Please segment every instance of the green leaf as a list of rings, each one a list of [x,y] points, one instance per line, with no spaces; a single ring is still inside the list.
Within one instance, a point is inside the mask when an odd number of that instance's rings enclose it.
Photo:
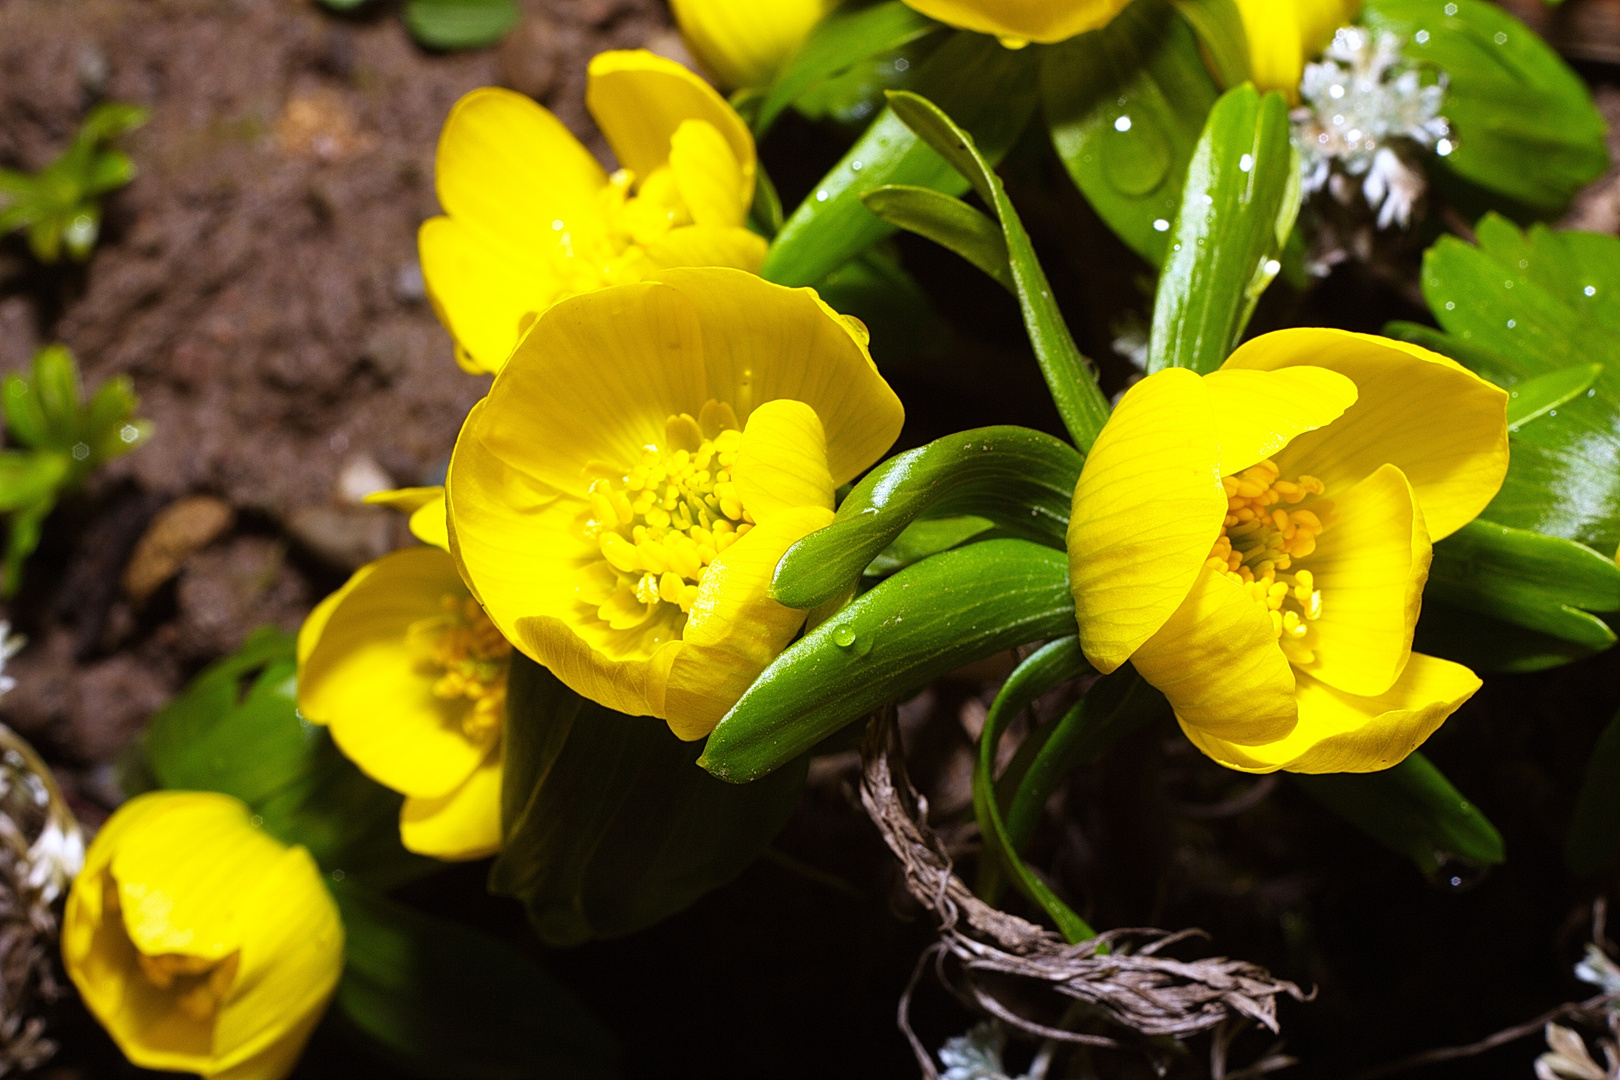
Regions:
[[[899,185],[888,185],[863,194],[862,200],[873,213],[899,227],[927,238],[964,258],[1016,296],[1016,287],[1009,268],[1006,244],[1001,228],[988,217],[959,199],[928,188]]]
[[[208,667],[152,718],[143,741],[148,768],[162,788],[216,791],[241,799],[256,812],[265,831],[285,842],[305,845],[324,869],[356,876],[385,888],[438,869],[437,862],[407,853],[398,840],[398,816],[404,798],[368,779],[339,752],[325,729],[305,722],[296,711],[296,664],[293,638],[266,626],[254,632],[238,652]]]
[[[823,19],[810,33],[796,54],[780,71],[763,99],[753,125],[756,136],[764,134],[784,109],[823,84],[867,60],[891,53],[940,29],[939,25],[898,0],[888,0],[871,6],[835,12]]]
[[[1042,93],[1051,140],[1070,177],[1100,217],[1130,247],[1156,268],[1162,263],[1169,244],[1169,228],[1179,206],[1188,164],[1218,90],[1204,66],[1194,34],[1164,0],[1137,0],[1103,28],[1042,49]]]
[[[1011,274],[1029,340],[1055,406],[1072,440],[1083,451],[1089,448],[1108,419],[1110,408],[1086,359],[1080,353],[1062,317],[1027,234],[987,156],[979,151],[973,138],[936,105],[918,94],[901,91],[888,94],[892,111],[967,179],[978,195],[995,210],[1006,242]]]
[[[833,732],[877,708],[904,699],[935,678],[965,664],[1019,644],[1075,632],[1074,611],[1067,584],[1067,554],[1026,540],[998,539],[974,543],[924,559],[881,582],[792,644],[762,673],[711,734],[699,763],[717,776],[739,784],[765,776]]]
[[[1604,622],[1587,611],[1620,611],[1620,565],[1578,543],[1476,519],[1436,545],[1425,594],[1455,608],[1479,613],[1597,651],[1615,643],[1615,635]]]
[[[859,196],[887,184],[917,185],[957,194],[966,190],[966,181],[901,122],[890,107],[883,112],[786,221],[771,246],[760,275],[769,280],[792,287],[812,284],[865,248],[893,232],[895,227],[868,211]],[[1032,50],[1007,50],[991,37],[959,31],[918,67],[913,85],[959,117],[961,124],[978,138],[988,159],[998,161],[1016,141],[1034,111],[1037,89]]]
[[[1250,79],[1250,61],[1247,35],[1236,0],[1173,0],[1177,12],[1191,25],[1223,88],[1232,88]]]
[[[814,287],[823,300],[838,312],[860,319],[870,332],[870,351],[890,363],[912,357],[938,355],[947,346],[950,334],[929,297],[901,265],[897,257],[882,242],[862,252],[827,275]]]
[[[1566,862],[1574,875],[1580,878],[1594,877],[1609,867],[1620,850],[1620,714],[1605,727],[1595,744],[1577,795],[1565,847]]]
[[[345,925],[345,968],[333,1001],[342,1016],[399,1070],[424,1080],[545,1080],[552,1077],[603,1078],[618,1075],[619,1052],[606,1028],[572,992],[512,945],[461,923],[436,918],[345,880],[331,886]]]
[[[990,519],[974,515],[961,515],[913,521],[869,563],[864,572],[866,576],[883,577],[930,556],[958,546],[995,528],[995,524]]]
[[[702,744],[679,742],[661,720],[618,714],[572,694],[544,669],[514,653],[509,685],[503,796],[504,847],[491,873],[491,890],[523,900],[538,934],[550,945],[567,945],[632,933],[672,915],[740,873],[773,838],[796,805],[807,767],[807,758],[760,783],[741,787],[725,784],[693,766]]]
[[[151,112],[144,107],[123,102],[109,101],[97,104],[86,115],[76,136],[76,143],[91,146],[104,142],[147,124]]]
[[[1560,666],[1593,654],[1613,644],[1609,639],[1594,647],[1535,631],[1498,619],[1451,605],[1437,595],[1425,597],[1413,644],[1414,651],[1439,656],[1465,665],[1479,672],[1496,673],[1525,673]]]
[[[807,609],[822,605],[856,582],[869,563],[924,513],[937,517],[965,514],[978,515],[1022,537],[1062,548],[1073,494],[1082,464],[1081,456],[1061,440],[1027,428],[998,426],[961,432],[891,458],[868,473],[845,497],[832,524],[793,544],[778,563],[772,582],[772,597],[791,607]]]
[[[133,179],[137,171],[133,161],[121,151],[109,150],[96,155],[92,161],[83,182],[84,190],[87,196],[99,195],[125,186]]]
[[[53,500],[69,474],[68,459],[59,453],[48,451],[18,451],[0,450],[0,512],[11,512],[43,502]]]
[[[3,568],[0,572],[0,596],[9,599],[15,595],[20,584],[23,565],[37,548],[41,538],[43,523],[55,505],[56,497],[53,493],[37,501],[23,506],[12,513],[8,523],[8,533]]]
[[[12,439],[32,448],[45,448],[50,442],[50,430],[42,406],[30,380],[13,373],[6,375],[0,383],[0,406],[3,410],[8,432]]]
[[[1445,72],[1448,82],[1442,110],[1454,134],[1455,150],[1439,159],[1442,168],[1476,185],[1506,197],[1544,216],[1558,213],[1580,187],[1601,175],[1608,165],[1604,125],[1584,83],[1535,32],[1493,4],[1478,0],[1367,0],[1361,19],[1373,33],[1391,32],[1403,40],[1405,54],[1415,62]]]
[[[1575,366],[1546,374],[1515,384],[1510,390],[1507,412],[1508,427],[1511,432],[1563,405],[1590,388],[1603,369],[1600,363]]]
[[[1504,862],[1502,838],[1493,825],[1418,751],[1399,764],[1382,772],[1311,775],[1289,774],[1291,779],[1317,800],[1385,846],[1410,858],[1422,873],[1432,877],[1453,861],[1480,868]]]
[[[1508,475],[1484,516],[1503,525],[1578,541],[1603,553],[1620,546],[1620,473],[1612,465],[1620,456],[1620,238],[1583,233],[1555,232],[1538,225],[1525,234],[1501,217],[1488,216],[1477,225],[1478,247],[1444,236],[1425,253],[1422,286],[1430,308],[1452,342],[1497,358],[1515,377],[1510,387],[1537,377],[1597,363],[1603,368],[1587,391],[1554,408],[1513,434]],[[1458,360],[1470,364],[1469,357],[1458,351]]]
[[[1280,268],[1280,256],[1298,213],[1300,194],[1299,164],[1289,140],[1288,110],[1280,94],[1268,93],[1263,97],[1247,83],[1222,95],[1212,110],[1189,167],[1181,204],[1171,231],[1173,241],[1157,286],[1147,368],[1150,373],[1169,367],[1186,367],[1203,374],[1215,370],[1236,346],[1260,296]]]
[[[441,49],[467,49],[491,45],[501,40],[517,22],[519,11],[513,0],[408,0],[404,12],[404,21],[413,38],[423,45]]]
[[[33,359],[33,389],[37,396],[47,435],[45,440],[52,448],[69,449],[82,439],[82,386],[77,363],[71,351],[60,345],[50,345],[39,350]]]
[[[985,844],[986,858],[981,861],[980,893],[986,893],[986,869],[992,863],[1010,875],[1021,891],[1044,910],[1071,944],[1094,937],[1096,932],[1025,865],[1006,830],[995,788],[994,769],[1002,734],[1008,722],[1046,692],[1090,670],[1080,650],[1078,636],[1069,635],[1046,644],[1019,664],[1004,684],[988,712],[980,737],[972,784],[974,813]]]

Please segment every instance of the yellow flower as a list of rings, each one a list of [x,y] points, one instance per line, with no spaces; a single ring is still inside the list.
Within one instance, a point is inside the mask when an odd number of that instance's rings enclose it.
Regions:
[[[726,89],[762,87],[770,83],[787,60],[797,51],[810,31],[838,2],[832,0],[671,0],[672,11],[684,40],[701,64]]]
[[[904,0],[908,5],[925,15],[954,27],[997,36],[1008,48],[1019,48],[1031,42],[1054,43],[1106,25],[1128,5],[1129,0]]]
[[[789,545],[832,520],[834,490],[874,462],[899,434],[903,408],[867,355],[865,327],[830,310],[810,289],[787,289],[733,269],[667,270],[644,282],[582,295],[551,308],[528,334],[461,430],[448,474],[451,546],[466,579],[506,638],[576,691],[618,711],[660,717],[683,739],[702,738],[798,630],[806,616],[767,597],[772,570]]]
[[[131,1062],[142,1067],[236,1080],[273,1080],[290,1072],[339,978],[343,963],[343,930],[338,911],[310,854],[302,846],[286,847],[253,825],[247,805],[218,793],[164,791],[142,795],[120,807],[95,837],[67,900],[61,937],[64,965],[84,1001]]]
[[[1148,377],[1126,392],[1088,457],[1075,492],[1068,541],[1073,592],[1084,653],[1099,671],[1111,672],[1127,660],[1168,698],[1186,735],[1211,758],[1241,771],[1367,772],[1396,765],[1481,685],[1468,668],[1410,651],[1432,544],[1474,518],[1498,491],[1507,467],[1506,394],[1446,358],[1402,342],[1332,330],[1295,328],[1248,341],[1210,376],[1173,368]]]
[[[1249,47],[1251,79],[1261,91],[1277,90],[1297,105],[1305,61],[1317,56],[1329,42],[1338,28],[1349,23],[1361,6],[1361,0],[1237,0]]]
[[[441,136],[436,159],[436,190],[447,215],[425,221],[418,239],[425,282],[436,311],[456,342],[458,360],[468,371],[497,372],[534,318],[560,299],[616,284],[635,282],[662,268],[685,266],[726,266],[756,272],[763,260],[767,242],[744,227],[755,186],[755,147],[745,123],[707,83],[677,63],[640,50],[600,53],[589,64],[586,103],[623,168],[609,176],[554,115],[524,96],[494,87],[475,90],[455,104]]]
[[[500,849],[500,800],[505,697],[510,647],[463,584],[451,557],[438,545],[401,549],[363,567],[312,612],[299,633],[299,711],[309,722],[328,725],[338,747],[372,779],[406,796],[400,822],[402,844],[411,851],[447,860],[482,858]],[[413,511],[411,529],[431,543],[445,536],[442,489],[423,488],[385,493],[380,500]]]

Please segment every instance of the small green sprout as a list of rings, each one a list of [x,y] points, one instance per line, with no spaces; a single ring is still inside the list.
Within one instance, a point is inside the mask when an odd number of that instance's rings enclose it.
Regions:
[[[63,247],[74,260],[84,262],[97,240],[101,217],[99,197],[128,183],[135,175],[135,166],[127,155],[104,145],[112,139],[147,122],[148,110],[124,103],[108,102],[92,107],[67,151],[35,175],[0,168],[0,235],[26,228],[30,249],[45,264],[59,261]]]
[[[477,48],[495,44],[502,40],[517,22],[520,12],[514,0],[406,0],[402,16],[407,29],[418,43],[429,48],[450,50]],[[349,12],[362,7],[367,0],[321,0],[324,6],[334,11]]]
[[[36,352],[31,378],[9,373],[0,383],[0,405],[11,442],[24,448],[0,450],[0,513],[9,516],[9,531],[0,572],[0,596],[15,595],[24,562],[38,546],[42,525],[61,495],[80,486],[96,467],[141,445],[151,436],[151,422],[133,417],[138,404],[129,379],[122,375],[107,381],[86,401],[76,359],[66,347],[54,344]]]

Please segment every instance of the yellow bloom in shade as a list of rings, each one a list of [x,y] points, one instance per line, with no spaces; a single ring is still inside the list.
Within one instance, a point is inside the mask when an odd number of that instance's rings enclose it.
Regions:
[[[1361,6],[1361,0],[1236,0],[1249,46],[1251,79],[1261,91],[1276,90],[1297,105],[1305,62],[1318,55],[1327,45],[1338,28],[1350,23]]]
[[[1129,0],[904,0],[909,6],[929,17],[958,28],[997,36],[1007,47],[1018,48],[1031,42],[1054,43],[1106,25],[1128,5]]]
[[[370,777],[406,796],[400,822],[402,844],[411,851],[447,860],[474,859],[492,854],[500,848],[500,790],[506,685],[510,647],[463,584],[450,555],[436,546],[421,546],[394,552],[361,568],[310,614],[298,636],[298,698],[300,714],[313,723],[328,725],[336,745]],[[418,531],[443,535],[443,501],[436,489],[409,489],[393,496],[432,495],[414,517],[437,518],[437,524]]]
[[[551,308],[523,340],[485,398],[469,414],[453,453],[448,482],[451,546],[465,577],[504,636],[574,690],[618,711],[662,717],[682,739],[702,738],[798,630],[806,616],[768,597],[772,570],[789,545],[832,520],[834,490],[874,462],[899,434],[903,408],[868,356],[864,326],[833,312],[810,289],[787,289],[733,269],[667,270],[644,282],[582,295]]]
[[[290,1072],[338,980],[343,964],[343,926],[314,860],[302,846],[288,847],[256,828],[244,803],[218,793],[163,791],[136,797],[113,814],[93,841],[66,903],[62,933],[63,964],[85,1003],[131,1062],[143,1068],[194,1073],[231,1080],[273,1080]]]
[[[639,50],[601,53],[589,64],[586,103],[623,168],[610,176],[552,113],[522,95],[496,88],[476,89],[455,104],[442,132],[436,158],[436,186],[446,216],[431,218],[420,229],[419,246],[425,284],[436,311],[456,342],[457,359],[468,371],[497,372],[535,316],[562,299],[615,284],[634,282],[665,267],[724,266],[755,272],[763,262],[767,241],[744,227],[755,189],[755,148],[747,126],[711,86],[679,64]]]
[[[684,40],[703,67],[726,89],[767,86],[820,20],[838,3],[833,0],[671,0],[671,9]]]
[[[1235,770],[1312,772],[1373,771],[1397,764],[1481,685],[1466,667],[1410,651],[1434,540],[1450,534],[1480,513],[1500,487],[1508,462],[1505,393],[1442,356],[1402,342],[1333,330],[1297,329],[1266,334],[1243,345],[1212,375],[1171,368],[1148,377],[1125,393],[1088,457],[1075,491],[1068,540],[1071,581],[1084,653],[1099,671],[1111,672],[1128,660],[1168,698],[1186,735],[1209,756]]]

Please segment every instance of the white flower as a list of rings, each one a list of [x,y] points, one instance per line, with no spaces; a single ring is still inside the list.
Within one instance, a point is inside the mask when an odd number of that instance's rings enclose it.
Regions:
[[[12,635],[9,621],[0,619],[0,697],[15,687],[16,683],[15,679],[4,674],[6,662],[26,645],[26,639],[21,635]]]
[[[1537,1080],[1609,1080],[1612,1073],[1596,1063],[1580,1035],[1573,1029],[1549,1021],[1544,1031],[1549,1050],[1535,1060],[1534,1069]],[[1611,1065],[1615,1064],[1612,1051],[1606,1044],[1604,1048]]]
[[[1384,32],[1375,39],[1363,28],[1345,27],[1338,30],[1320,62],[1307,64],[1301,84],[1302,105],[1292,114],[1292,139],[1301,156],[1303,190],[1308,194],[1327,189],[1338,200],[1347,204],[1357,191],[1349,178],[1360,178],[1360,194],[1377,214],[1377,227],[1409,226],[1413,208],[1425,189],[1424,170],[1415,161],[1419,149],[1445,156],[1452,148],[1447,120],[1440,115],[1446,88],[1445,74],[1428,86],[1402,56],[1400,38]]]
[[[1006,1032],[998,1022],[991,1020],[975,1025],[967,1034],[949,1039],[938,1052],[938,1057],[945,1070],[941,1075],[941,1080],[1010,1080],[1005,1072],[1002,1057],[1006,1042]]]

